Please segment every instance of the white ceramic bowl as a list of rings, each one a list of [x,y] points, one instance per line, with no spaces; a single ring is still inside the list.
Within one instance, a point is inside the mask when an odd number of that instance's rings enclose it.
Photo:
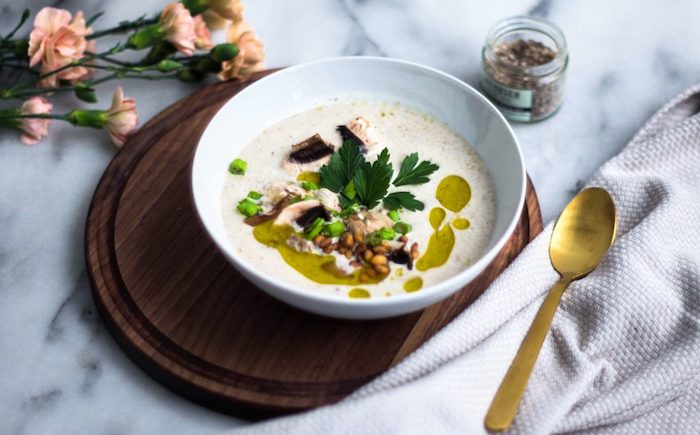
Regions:
[[[192,186],[196,207],[203,224],[215,243],[237,269],[254,284],[272,296],[298,308],[319,314],[340,318],[365,319],[389,317],[421,309],[447,297],[463,287],[478,275],[495,257],[511,234],[521,213],[525,192],[525,169],[518,143],[509,125],[493,104],[467,84],[438,70],[408,62],[384,58],[362,57],[344,57],[311,62],[284,69],[254,83],[235,96],[222,107],[205,130],[195,154],[192,171]],[[291,285],[257,271],[255,266],[237,254],[223,227],[220,198],[228,164],[239,148],[245,145],[268,126],[293,114],[308,109],[333,97],[346,97],[368,95],[393,101],[397,100],[430,114],[445,122],[474,146],[485,162],[495,182],[497,201],[497,213],[495,227],[489,246],[477,261],[457,275],[414,293],[379,299],[351,299],[322,294]]]

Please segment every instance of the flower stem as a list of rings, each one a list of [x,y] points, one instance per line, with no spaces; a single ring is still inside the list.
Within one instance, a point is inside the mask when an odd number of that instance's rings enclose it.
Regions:
[[[154,24],[158,22],[158,17],[147,19],[143,16],[133,21],[125,21],[116,26],[115,27],[96,32],[86,36],[87,40],[95,39],[103,36],[117,33],[121,33],[140,28],[147,25]]]
[[[4,45],[6,41],[9,41],[19,29],[26,22],[30,15],[30,10],[26,8],[25,8],[19,22],[18,23],[8,34],[3,37],[0,41]]]
[[[21,119],[25,118],[44,119],[52,119],[68,121],[67,115],[55,114],[0,114],[0,119]]]

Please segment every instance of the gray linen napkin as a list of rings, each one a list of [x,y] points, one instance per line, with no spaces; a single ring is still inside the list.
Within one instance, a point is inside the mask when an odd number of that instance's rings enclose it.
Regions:
[[[512,431],[520,433],[582,432],[661,433],[697,433],[700,423],[700,188],[700,85],[679,95],[652,117],[621,153],[604,165],[588,184],[609,189],[619,210],[618,239],[598,269],[582,280],[574,283],[565,294],[536,365]],[[241,432],[262,433],[374,434],[411,433],[484,433],[483,417],[546,292],[558,277],[549,262],[547,249],[552,223],[541,234],[490,288],[473,305],[405,361],[337,405],[244,428]]]

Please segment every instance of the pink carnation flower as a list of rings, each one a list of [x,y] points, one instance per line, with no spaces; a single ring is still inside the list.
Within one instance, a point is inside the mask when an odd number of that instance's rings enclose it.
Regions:
[[[222,62],[222,70],[218,76],[221,80],[227,80],[247,77],[254,72],[262,69],[265,56],[263,45],[255,33],[251,25],[246,21],[230,26],[227,33],[227,38],[228,42],[236,44],[239,50],[238,56],[229,61]]]
[[[44,7],[37,15],[34,22],[34,28],[30,34],[28,54],[31,67],[40,64],[40,73],[44,74],[65,66],[83,57],[87,44],[85,37],[88,31],[85,26],[85,20],[81,11],[73,18],[67,10],[49,7]],[[87,69],[83,67],[74,67],[49,76],[39,82],[38,87],[54,87],[59,79],[64,80],[76,80],[87,73]]]
[[[138,123],[138,117],[136,111],[135,99],[125,99],[122,87],[117,87],[113,96],[112,105],[106,114],[107,118],[105,128],[113,141],[119,148],[123,145],[130,134],[136,130]]]
[[[194,16],[194,29],[196,37],[195,44],[196,49],[202,49],[207,50],[211,49],[214,45],[211,38],[211,34],[204,20],[201,15]]]
[[[32,118],[19,118],[20,123],[19,127],[22,131],[20,139],[25,144],[30,145],[38,143],[42,138],[48,135],[48,128],[50,123],[50,119]],[[50,113],[53,107],[45,98],[39,97],[32,97],[24,102],[19,110],[22,115],[27,115],[46,114]]]
[[[159,20],[160,29],[165,33],[165,39],[176,47],[176,49],[186,55],[192,55],[195,48],[195,42],[197,38],[195,31],[195,22],[188,9],[186,9],[182,3],[177,2],[166,5],[161,14]]]

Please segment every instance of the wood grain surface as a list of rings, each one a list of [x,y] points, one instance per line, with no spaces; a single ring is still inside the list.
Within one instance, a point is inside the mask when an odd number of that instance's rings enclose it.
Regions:
[[[315,316],[284,305],[259,290],[238,274],[211,242],[197,218],[190,191],[192,157],[202,131],[221,105],[247,84],[230,82],[206,86],[167,109],[144,126],[122,149],[107,168],[95,192],[87,220],[85,244],[86,260],[96,305],[112,335],[130,357],[149,374],[178,393],[220,411],[252,419],[303,410],[338,401],[402,360],[474,301],[542,228],[539,204],[529,179],[526,207],[515,232],[496,260],[472,283],[448,299],[422,311],[387,320],[371,321],[344,321]],[[271,73],[267,71],[255,75],[248,83]]]

